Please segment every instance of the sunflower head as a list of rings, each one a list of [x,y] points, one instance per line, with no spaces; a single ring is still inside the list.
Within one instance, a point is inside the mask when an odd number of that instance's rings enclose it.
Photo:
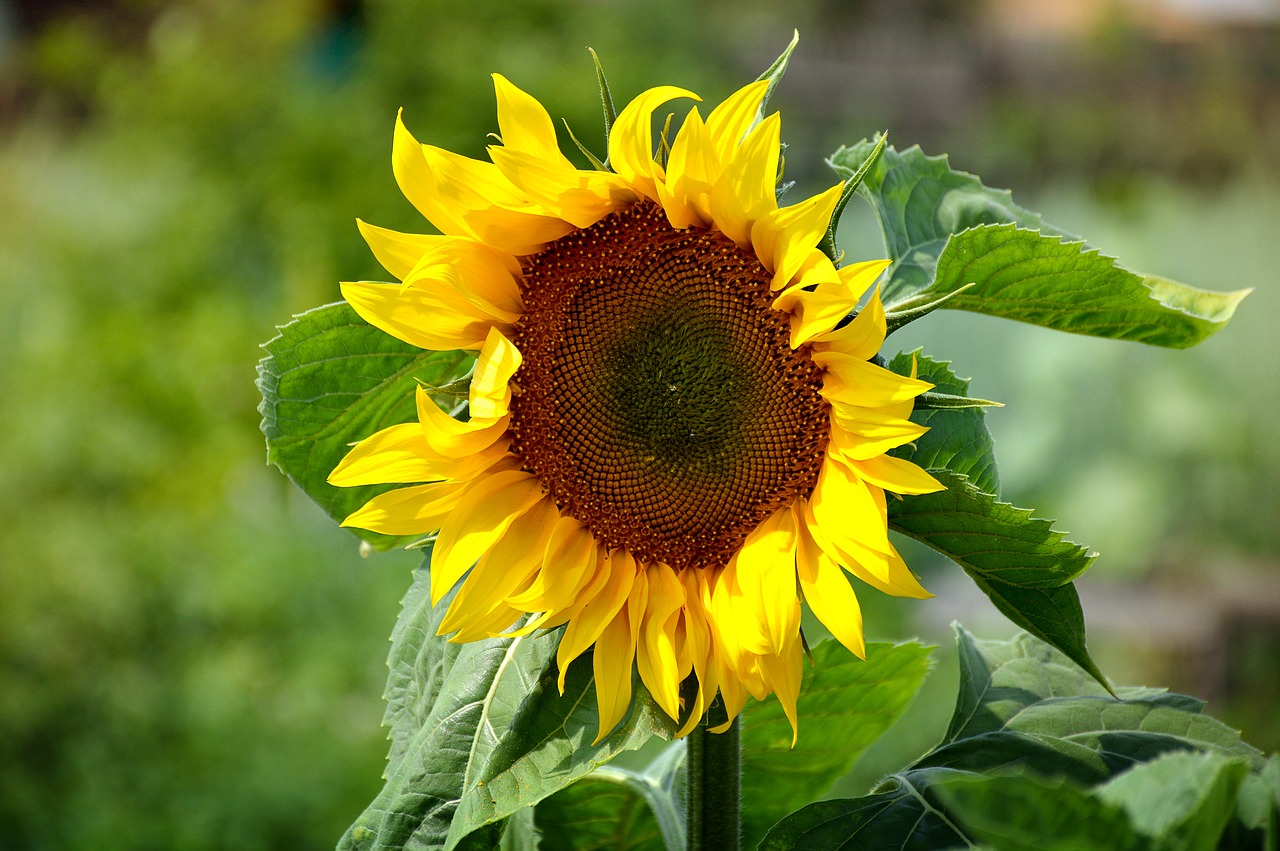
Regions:
[[[802,671],[801,602],[853,653],[863,655],[862,621],[850,576],[888,594],[928,596],[888,540],[885,491],[911,495],[941,488],[926,472],[887,453],[925,431],[909,420],[914,398],[931,386],[872,363],[887,334],[884,312],[873,285],[888,263],[876,260],[838,268],[819,248],[843,187],[779,208],[780,118],[762,114],[767,82],[748,85],[703,116],[694,105],[658,162],[650,124],[656,107],[694,94],[671,86],[646,90],[618,115],[608,139],[608,169],[580,170],[560,151],[550,116],[538,101],[495,74],[500,142],[482,162],[417,142],[397,119],[392,166],[403,193],[441,234],[405,234],[360,223],[373,253],[400,284],[344,283],[343,296],[371,324],[422,349],[478,352],[464,419],[442,410],[419,388],[417,421],[385,428],[357,444],[329,477],[333,485],[399,484],[366,504],[343,524],[392,535],[438,534],[432,556],[432,602],[459,586],[439,630],[457,642],[563,627],[558,653],[560,673],[591,647],[603,738],[630,705],[633,672],[686,734],[718,697],[731,721],[749,697],[777,695],[793,724]]]

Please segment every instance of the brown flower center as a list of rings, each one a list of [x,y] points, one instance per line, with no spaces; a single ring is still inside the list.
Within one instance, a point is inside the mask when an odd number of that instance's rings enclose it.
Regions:
[[[752,529],[778,509],[812,493],[830,430],[828,406],[819,393],[821,374],[805,347],[790,349],[788,315],[770,308],[770,276],[753,253],[714,231],[672,229],[660,208],[645,202],[561,238],[528,261],[520,288],[526,310],[513,339],[524,358],[514,380],[511,425],[514,451],[562,509],[585,524],[606,546],[627,548],[641,562],[663,562],[675,568],[725,566]]]

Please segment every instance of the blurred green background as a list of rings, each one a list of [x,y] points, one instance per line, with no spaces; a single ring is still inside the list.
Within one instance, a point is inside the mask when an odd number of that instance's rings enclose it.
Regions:
[[[1193,690],[1262,747],[1280,747],[1280,456],[1276,318],[1280,313],[1280,11],[1273,2],[814,0],[792,3],[650,0],[527,0],[516,2],[9,0],[0,3],[0,508],[10,519],[0,537],[0,849],[329,848],[377,790],[386,747],[380,721],[386,642],[415,557],[401,552],[361,560],[356,545],[264,462],[253,381],[259,345],[290,315],[338,297],[338,280],[383,277],[354,229],[355,216],[404,231],[423,228],[390,175],[391,129],[398,106],[419,137],[478,157],[494,124],[491,70],[530,90],[598,151],[602,133],[588,44],[600,52],[620,101],[655,83],[684,84],[713,102],[762,71],[799,27],[803,40],[778,97],[797,199],[832,182],[820,161],[837,146],[888,128],[895,143],[940,152],[1131,266],[1212,289],[1257,288],[1230,329],[1185,354],[1071,337],[963,314],[929,317],[889,341],[953,360],[977,394],[1009,403],[989,418],[1000,445],[1005,498],[1052,517],[1103,556],[1081,585],[1095,653],[1114,679]],[[938,600],[906,606],[864,593],[872,638],[918,635],[946,644],[953,617],[989,638],[1012,631],[951,568],[912,550]],[[848,792],[932,745],[950,708],[953,673],[945,659],[913,714],[842,785]],[[861,209],[843,228],[853,256],[879,256],[878,233]]]

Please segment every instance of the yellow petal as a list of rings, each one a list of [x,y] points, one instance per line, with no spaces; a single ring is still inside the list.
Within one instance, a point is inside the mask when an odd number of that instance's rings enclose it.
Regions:
[[[507,532],[513,522],[541,499],[541,483],[536,477],[519,470],[498,472],[480,479],[469,486],[442,526],[432,555],[431,576],[433,606],[474,563]]]
[[[883,413],[880,409],[861,408],[837,403],[832,405],[833,423],[828,451],[840,455],[848,461],[860,461],[879,456],[891,449],[910,443],[928,431],[928,427],[920,425],[909,420]]]
[[[382,534],[398,536],[423,535],[437,530],[457,504],[464,488],[463,484],[448,482],[438,482],[429,484],[398,488],[370,499],[366,504],[343,520],[341,526],[358,528]]]
[[[705,133],[700,113],[695,105],[686,117],[671,147],[665,179],[655,183],[659,201],[672,228],[706,227],[711,224],[710,197],[715,178],[719,175],[722,166],[714,161],[714,150]]]
[[[510,605],[527,612],[556,611],[573,600],[589,581],[597,560],[597,545],[591,533],[580,521],[568,515],[557,518],[547,542],[541,570],[527,590],[507,599]]]
[[[423,387],[418,386],[416,400],[419,419],[425,439],[434,454],[450,458],[462,458],[484,451],[505,435],[509,419],[505,416],[495,421],[476,419],[464,422],[453,418],[438,407]]]
[[[357,219],[357,226],[373,254],[380,264],[398,280],[402,280],[441,236],[432,234],[414,234],[398,232],[372,225]]]
[[[430,201],[433,214],[450,216],[462,230],[457,235],[468,236],[516,256],[536,253],[547,243],[573,230],[573,225],[546,213],[523,194],[494,164],[468,158],[435,146],[422,146],[423,157],[435,180],[435,191]]]
[[[900,494],[921,494],[938,492],[946,488],[932,476],[914,463],[889,455],[882,455],[873,458],[852,462],[851,466],[861,478],[880,488]]]
[[[392,163],[394,176],[403,194],[417,210],[443,233],[449,235],[469,235],[466,227],[452,211],[438,203],[437,196],[436,179],[424,156],[422,146],[407,129],[403,122],[403,109],[397,115],[393,141]]]
[[[878,288],[868,302],[852,321],[843,327],[815,336],[815,351],[828,351],[862,360],[870,360],[880,349],[883,344],[887,331],[886,319]]]
[[[841,281],[860,299],[871,287],[891,264],[890,260],[870,260],[856,263],[841,267],[838,271]]]
[[[502,635],[524,614],[507,606],[499,604],[467,628],[459,631],[447,639],[451,643],[464,644]]]
[[[557,661],[560,669],[559,686],[563,694],[564,680],[569,664],[594,643],[604,629],[626,602],[636,580],[637,568],[633,557],[624,550],[616,550],[609,554],[608,579],[593,597],[586,601],[579,611],[571,617],[561,638],[557,653]]]
[[[681,679],[675,651],[675,634],[685,600],[684,588],[672,569],[666,565],[660,564],[647,567],[648,604],[645,612],[637,660],[640,677],[659,706],[674,720],[679,720],[679,689]]]
[[[714,187],[711,198],[712,215],[716,224],[723,233],[741,246],[750,246],[751,227],[759,219],[777,209],[776,187],[780,137],[780,117],[775,113],[764,120],[743,140]]]
[[[721,163],[727,163],[742,140],[755,124],[768,84],[768,80],[759,80],[744,86],[712,110],[706,122],[708,140],[713,147],[715,160]]]
[[[763,626],[770,653],[778,653],[798,634],[800,622],[800,608],[796,593],[797,523],[790,507],[779,510],[759,525],[748,535],[736,557],[737,580],[743,592],[743,599]]]
[[[470,409],[472,417],[482,421],[496,420],[507,414],[511,395],[510,382],[522,360],[519,350],[498,328],[491,328],[478,356],[470,388]]]
[[[826,534],[826,529],[814,519],[811,503],[805,509],[805,520],[809,533],[827,555],[856,577],[884,593],[894,596],[924,599],[933,596],[924,589],[894,548],[890,546],[887,552],[881,552],[849,537],[833,538]]]
[[[821,284],[813,291],[801,290],[790,295],[794,304],[792,311],[790,344],[795,349],[828,333],[851,312],[856,308],[857,300],[848,289],[841,284]],[[826,352],[834,357],[836,353]]]
[[[399,285],[367,282],[345,282],[340,285],[343,297],[366,322],[407,343],[430,351],[474,350],[480,347],[491,329],[503,324],[479,309],[457,291],[447,286],[430,292],[414,288],[406,289]]]
[[[766,269],[774,273],[772,288],[776,290],[785,287],[798,273],[829,227],[832,214],[844,185],[839,184],[826,191],[796,204],[771,211],[757,221],[751,229],[751,241],[759,258]]]
[[[515,258],[470,239],[458,237],[438,237],[404,278],[404,285],[431,292],[443,288],[452,288],[484,314],[505,323],[515,323],[524,312],[516,279],[519,267],[513,272],[511,266]]]
[[[831,400],[872,408],[910,400],[933,387],[930,383],[916,379],[905,377],[863,359],[830,351],[816,351],[812,353],[813,360],[825,370],[822,392],[823,396]]]
[[[493,75],[497,100],[497,116],[502,143],[507,149],[528,153],[550,164],[573,168],[572,164],[559,149],[555,127],[553,122],[546,110],[538,100],[512,84],[500,74]]]
[[[768,652],[770,646],[760,618],[753,607],[744,598],[745,590],[741,586],[737,577],[737,563],[736,558],[717,576],[711,590],[709,611],[711,625],[719,647],[723,649],[728,664],[736,669],[742,664],[744,655],[756,655]]]
[[[598,732],[593,744],[597,744],[606,737],[623,718],[630,704],[632,692],[632,674],[635,645],[634,631],[629,620],[628,607],[623,606],[605,628],[596,641],[593,656],[593,667],[596,690],[599,720]]]
[[[611,212],[623,209],[635,202],[640,196],[617,174],[597,170],[581,171],[569,164],[565,167],[550,164],[530,154],[495,146],[489,149],[492,160],[507,177],[550,214],[580,228],[588,227]]]
[[[355,444],[339,464],[328,476],[328,483],[338,487],[346,487],[374,484],[431,482],[443,478],[431,463],[434,458],[419,426],[413,422],[388,427]]]
[[[792,748],[797,743],[798,735],[797,702],[800,689],[803,669],[803,658],[801,645],[798,635],[777,655],[770,654],[761,658],[761,664],[766,681],[773,691],[783,708],[793,730]]]
[[[850,541],[888,553],[891,548],[887,535],[887,516],[867,484],[843,463],[828,455],[822,465],[809,505],[823,536],[838,545]]]
[[[450,604],[449,609],[438,630],[438,634],[445,634],[473,625],[486,613],[490,612],[527,583],[540,566],[550,534],[559,515],[558,509],[553,501],[544,497],[513,519],[507,530],[480,558]]]
[[[825,554],[802,522],[797,559],[797,573],[801,590],[807,604],[818,619],[840,643],[860,658],[865,659],[865,644],[862,615],[857,597],[840,567]]]
[[[687,90],[669,85],[650,89],[640,94],[623,109],[613,124],[608,142],[609,152],[609,164],[620,177],[639,194],[657,202],[658,198],[654,180],[662,178],[662,170],[653,159],[652,114],[659,105],[676,98],[690,98],[696,101],[701,98]]]

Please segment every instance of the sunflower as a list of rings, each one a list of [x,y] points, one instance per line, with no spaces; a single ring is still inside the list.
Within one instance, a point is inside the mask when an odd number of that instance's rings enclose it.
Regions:
[[[719,695],[730,722],[748,699],[777,695],[794,729],[802,669],[801,600],[850,652],[865,656],[860,608],[847,574],[889,595],[929,597],[887,538],[886,492],[919,495],[942,487],[915,465],[886,453],[926,431],[908,419],[916,397],[932,386],[872,363],[887,334],[876,282],[887,260],[838,267],[818,248],[842,191],[840,185],[791,206],[777,206],[781,121],[776,113],[759,119],[768,83],[748,84],[703,117],[695,105],[656,160],[650,122],[660,104],[697,95],[677,87],[650,88],[618,114],[608,138],[608,168],[580,170],[559,150],[553,122],[538,100],[495,74],[499,136],[486,163],[417,142],[398,117],[393,146],[393,172],[404,195],[442,234],[406,234],[359,223],[372,252],[400,284],[343,283],[345,300],[369,323],[423,350],[477,350],[465,421],[439,408],[424,387],[417,390],[417,421],[388,427],[357,443],[328,479],[335,486],[397,484],[346,518],[344,525],[395,536],[437,533],[431,560],[432,602],[459,585],[439,630],[459,643],[564,626],[557,653],[561,691],[569,665],[591,647],[602,739],[630,706],[634,668],[657,704],[688,733]]]

